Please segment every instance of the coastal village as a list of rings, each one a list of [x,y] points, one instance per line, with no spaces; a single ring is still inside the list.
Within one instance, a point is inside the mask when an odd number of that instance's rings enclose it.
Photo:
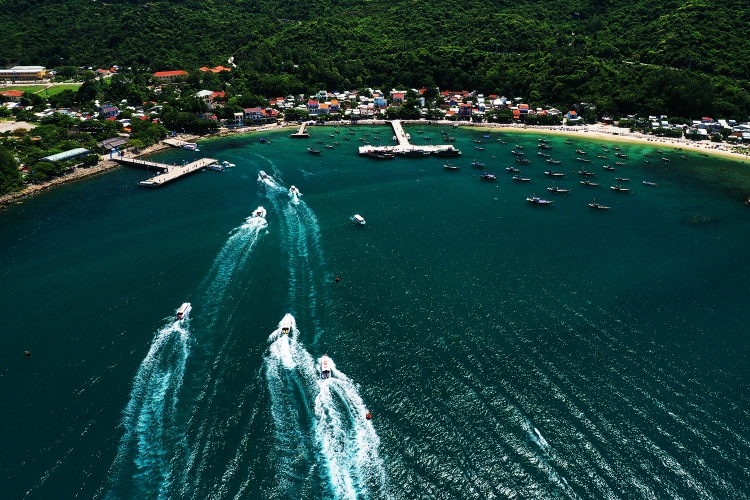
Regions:
[[[624,116],[616,120],[608,116],[598,116],[594,107],[580,102],[567,109],[531,105],[522,97],[509,97],[466,90],[414,89],[392,89],[320,90],[313,94],[299,94],[263,98],[263,105],[240,108],[230,104],[231,90],[196,89],[190,73],[184,69],[157,72],[147,75],[148,88],[154,98],[139,103],[127,98],[118,102],[94,100],[90,106],[55,106],[51,99],[33,98],[24,90],[24,85],[45,84],[45,91],[61,80],[54,72],[40,66],[20,66],[0,71],[0,88],[14,87],[0,92],[0,99],[7,118],[2,129],[7,140],[20,139],[42,142],[33,134],[34,122],[44,123],[57,116],[84,123],[88,121],[112,122],[109,132],[100,132],[95,147],[78,147],[70,141],[49,151],[37,160],[57,166],[61,176],[39,182],[33,175],[37,169],[18,155],[18,169],[26,180],[26,193],[72,177],[84,176],[113,167],[113,155],[136,157],[147,155],[166,147],[182,147],[202,135],[238,133],[297,124],[322,125],[329,123],[363,123],[386,120],[441,122],[484,127],[541,127],[551,130],[564,130],[569,133],[595,131],[615,135],[646,137],[702,146],[707,149],[720,149],[744,155],[747,151],[742,143],[750,141],[750,124],[708,117],[671,119],[667,116]],[[163,112],[168,101],[161,101],[160,96],[168,96],[172,101],[189,100],[199,102],[201,110],[184,114],[200,121],[203,127],[200,131],[166,122]],[[118,65],[107,68],[80,68],[78,72],[105,84],[121,72]],[[230,76],[233,67],[200,67],[197,74]],[[13,118],[28,117],[20,126],[30,129],[29,134],[13,132]],[[133,130],[143,130],[143,123],[158,131],[147,137]]]

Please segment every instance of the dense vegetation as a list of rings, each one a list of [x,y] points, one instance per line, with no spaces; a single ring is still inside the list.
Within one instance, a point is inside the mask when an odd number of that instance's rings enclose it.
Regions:
[[[750,5],[740,0],[595,0],[435,1],[331,0],[327,1],[259,0],[254,2],[175,0],[168,1],[118,0],[107,3],[88,0],[4,0],[0,28],[0,64],[44,64],[50,67],[87,65],[132,67],[136,72],[224,64],[233,55],[250,92],[268,97],[312,90],[399,86],[461,89],[523,97],[532,104],[548,104],[563,108],[582,102],[595,104],[602,114],[664,114],[694,117],[705,115],[744,119],[750,114],[750,63],[744,55],[750,52]]]

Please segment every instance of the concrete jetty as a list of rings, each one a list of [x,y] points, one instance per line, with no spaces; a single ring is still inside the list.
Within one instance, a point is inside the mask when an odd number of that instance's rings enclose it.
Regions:
[[[295,133],[290,134],[291,139],[292,138],[308,138],[309,134],[306,132],[306,128],[307,124],[306,123],[302,123],[299,128],[297,132]]]
[[[191,142],[178,139],[174,139],[170,138],[171,139],[164,139],[162,142],[165,144],[169,145],[169,146],[178,148],[182,147],[186,144],[191,144]]]
[[[359,155],[367,155],[371,153],[384,152],[388,152],[408,156],[418,156],[419,151],[437,155],[458,150],[453,145],[414,145],[410,143],[409,137],[404,130],[400,120],[392,120],[390,123],[393,129],[395,138],[398,145],[394,146],[377,146],[367,145],[359,147]]]
[[[167,183],[198,171],[214,163],[218,163],[216,159],[208,158],[203,158],[184,165],[171,165],[132,158],[124,157],[113,158],[113,160],[121,164],[137,168],[142,168],[147,170],[152,169],[160,174],[147,180],[139,182],[139,185],[147,187],[159,187]]]

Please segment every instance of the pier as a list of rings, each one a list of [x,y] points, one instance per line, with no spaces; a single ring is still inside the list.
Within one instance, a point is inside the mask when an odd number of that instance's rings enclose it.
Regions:
[[[159,187],[165,184],[198,171],[218,161],[211,158],[203,158],[184,165],[171,165],[132,158],[125,157],[113,158],[113,160],[121,164],[137,168],[142,168],[147,170],[152,169],[160,173],[147,180],[141,181],[139,185],[147,187]]]
[[[393,129],[398,146],[377,146],[367,145],[359,147],[359,155],[367,155],[371,153],[383,152],[387,152],[409,156],[409,153],[422,152],[426,152],[432,154],[438,154],[444,151],[457,149],[451,145],[415,145],[410,143],[409,137],[404,130],[400,120],[393,120],[389,122]]]
[[[309,138],[309,134],[306,132],[306,128],[307,124],[306,123],[302,123],[299,128],[297,132],[295,133],[290,134],[291,139],[292,138]]]
[[[186,144],[190,144],[191,142],[178,139],[168,138],[170,139],[165,139],[161,142],[170,146],[178,148],[182,147]]]

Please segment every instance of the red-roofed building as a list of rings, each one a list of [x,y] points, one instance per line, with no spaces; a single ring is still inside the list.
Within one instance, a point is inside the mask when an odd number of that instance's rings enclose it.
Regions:
[[[392,97],[393,103],[403,103],[404,99],[404,94],[402,93],[394,93]]]
[[[226,93],[224,92],[213,92],[211,99],[213,101],[220,101],[225,99],[226,95]]]
[[[472,106],[473,105],[464,103],[459,105],[458,114],[461,116],[471,116],[472,112]]]
[[[183,78],[188,76],[187,72],[183,70],[175,70],[173,71],[162,71],[154,73],[153,77],[160,82],[171,82],[178,78]]]
[[[320,105],[319,101],[315,100],[309,100],[307,104],[307,108],[309,113],[313,115],[315,115],[318,113]]]
[[[9,99],[13,102],[19,102],[21,97],[23,96],[23,91],[17,90],[6,90],[8,91],[4,91],[0,92],[0,96],[1,95]]]
[[[218,66],[213,68],[203,67],[199,68],[200,71],[205,72],[219,73],[223,71],[231,72],[233,68],[230,68],[222,66]]]

